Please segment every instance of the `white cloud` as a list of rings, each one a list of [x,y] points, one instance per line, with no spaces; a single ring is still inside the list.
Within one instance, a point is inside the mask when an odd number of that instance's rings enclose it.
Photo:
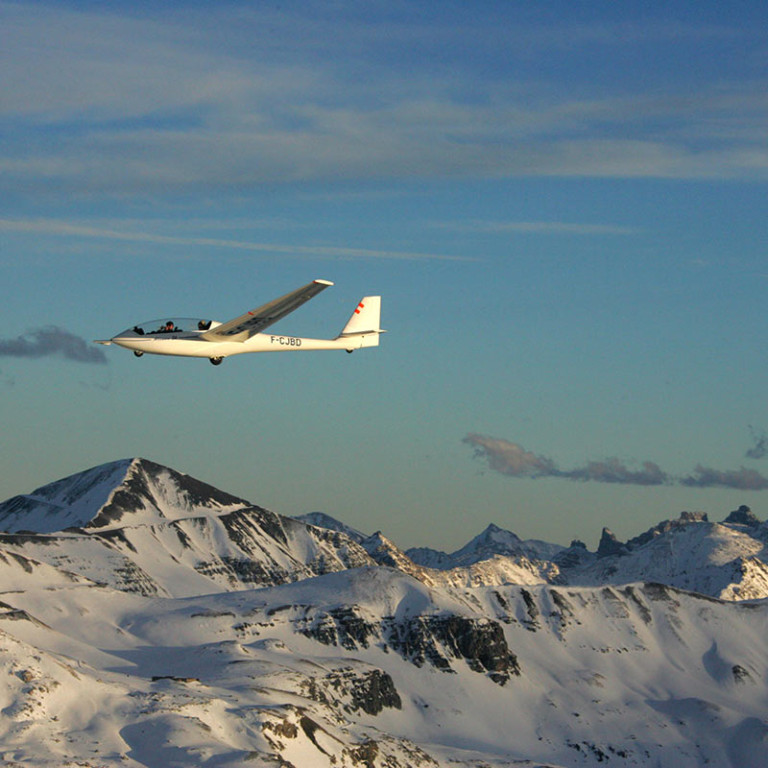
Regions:
[[[462,261],[462,257],[416,252],[397,251],[315,245],[304,246],[196,236],[189,237],[161,234],[124,229],[116,229],[71,223],[52,219],[0,219],[0,232],[38,234],[91,239],[152,243],[156,244],[201,247],[214,247],[222,249],[268,253],[307,258],[326,258],[344,260],[377,259],[394,260],[441,260]]]
[[[614,235],[623,236],[635,235],[642,230],[636,228],[618,225],[555,221],[494,221],[469,220],[450,223],[439,223],[438,227],[458,231],[491,234],[506,234],[510,233],[523,234],[594,236]]]
[[[639,44],[627,27],[562,27],[556,32],[510,25],[504,36],[477,17],[464,28],[442,16],[388,15],[375,4],[366,12],[383,14],[378,25],[349,9],[343,14],[310,4],[299,19],[294,10],[227,7],[183,13],[173,8],[146,15],[101,10],[79,11],[52,5],[3,4],[5,40],[0,55],[3,79],[0,113],[9,122],[0,164],[10,189],[126,194],[196,188],[237,189],[265,183],[328,180],[412,179],[544,176],[703,178],[766,177],[768,170],[768,104],[763,83],[716,83],[669,85],[644,91],[591,87],[588,70],[567,92],[555,81],[543,82],[508,63],[524,56],[515,44],[533,45],[540,55],[569,56],[568,49],[594,45],[616,46],[623,28],[626,45]],[[642,39],[664,36],[658,28],[645,27]]]

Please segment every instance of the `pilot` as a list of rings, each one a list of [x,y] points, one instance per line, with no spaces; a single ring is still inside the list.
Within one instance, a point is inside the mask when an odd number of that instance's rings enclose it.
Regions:
[[[173,321],[169,320],[162,329],[162,331],[168,333],[168,332],[172,332],[176,330]]]

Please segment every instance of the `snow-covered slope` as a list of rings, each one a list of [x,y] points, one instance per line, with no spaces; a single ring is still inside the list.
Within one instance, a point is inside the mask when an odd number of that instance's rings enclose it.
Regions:
[[[343,535],[316,529],[256,507],[250,507],[225,514],[180,519],[169,522],[79,533],[65,532],[58,534],[0,534],[0,545],[6,552],[33,559],[79,574],[88,579],[114,587],[147,595],[181,596],[281,583],[331,571],[374,563],[363,548]]]
[[[103,465],[0,504],[0,527],[13,532],[0,534],[0,547],[6,552],[68,570],[90,580],[145,595],[181,596],[287,582],[325,572],[374,563],[363,548],[344,534],[310,526],[256,506],[175,471],[141,458]]]
[[[286,518],[151,462],[137,459],[100,466],[0,505],[5,533],[0,534],[0,762],[7,765],[154,768],[170,766],[282,766],[286,768],[460,768],[526,766],[764,766],[768,732],[768,600],[746,600],[768,595],[765,554],[768,529],[744,511],[718,525],[699,515],[682,515],[622,544],[606,532],[597,552],[525,541],[493,525],[457,553],[460,561],[432,569],[415,561],[382,534],[359,534]]]
[[[724,599],[754,599],[768,596],[768,566],[763,528],[729,523],[711,523],[703,517],[683,516],[673,521],[665,521],[639,537],[626,543],[606,545],[610,532],[604,532],[600,547],[614,553],[591,559],[563,571],[569,583],[584,585],[619,584],[642,580],[650,580]]]
[[[462,589],[431,588],[393,569],[373,567],[346,571],[275,587],[177,599],[154,599],[94,586],[45,587],[31,574],[28,589],[0,596],[0,698],[0,758],[9,764],[149,767],[223,765],[402,768],[537,765],[699,766],[704,764],[750,768],[765,765],[768,653],[763,639],[768,628],[768,604],[724,603],[653,584],[598,589],[542,586]]]

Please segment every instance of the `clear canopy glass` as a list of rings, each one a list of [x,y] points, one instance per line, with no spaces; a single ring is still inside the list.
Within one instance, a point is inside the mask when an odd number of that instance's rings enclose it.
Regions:
[[[133,334],[141,336],[146,335],[189,333],[203,332],[218,324],[208,319],[199,318],[179,317],[167,317],[162,319],[146,321],[138,324],[126,330],[122,335],[128,335]]]

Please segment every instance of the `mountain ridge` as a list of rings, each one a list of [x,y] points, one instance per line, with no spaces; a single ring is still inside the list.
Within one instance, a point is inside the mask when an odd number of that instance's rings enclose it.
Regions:
[[[103,573],[126,575],[122,581],[153,594],[172,594],[170,581],[193,593],[207,582],[210,588],[234,588],[286,582],[349,567],[378,564],[397,568],[431,585],[565,584],[587,586],[628,583],[647,579],[725,599],[757,599],[768,596],[768,528],[745,505],[730,513],[722,523],[711,523],[705,514],[684,512],[677,518],[663,521],[623,543],[605,528],[595,553],[576,541],[569,547],[521,538],[493,523],[451,555],[424,547],[402,550],[380,532],[369,536],[320,511],[290,519],[150,460],[135,458],[106,463],[54,482],[0,504],[0,544],[23,556],[65,566],[98,581]],[[49,546],[72,535],[81,537],[67,545],[82,552],[59,557]],[[104,548],[111,565],[101,567]]]
[[[380,531],[369,536],[316,513],[306,523],[257,506],[143,458],[96,467],[0,504],[0,518],[16,530],[0,533],[0,760],[9,765],[164,768],[170,765],[343,768],[499,768],[520,765],[577,768],[594,765],[757,768],[765,763],[768,606],[765,572],[765,526],[744,510],[720,524],[685,514],[600,555],[576,541],[567,548],[523,541],[493,524],[460,550],[463,563],[432,569],[415,562]],[[25,532],[21,508],[41,530]],[[693,592],[663,581],[690,581]]]

